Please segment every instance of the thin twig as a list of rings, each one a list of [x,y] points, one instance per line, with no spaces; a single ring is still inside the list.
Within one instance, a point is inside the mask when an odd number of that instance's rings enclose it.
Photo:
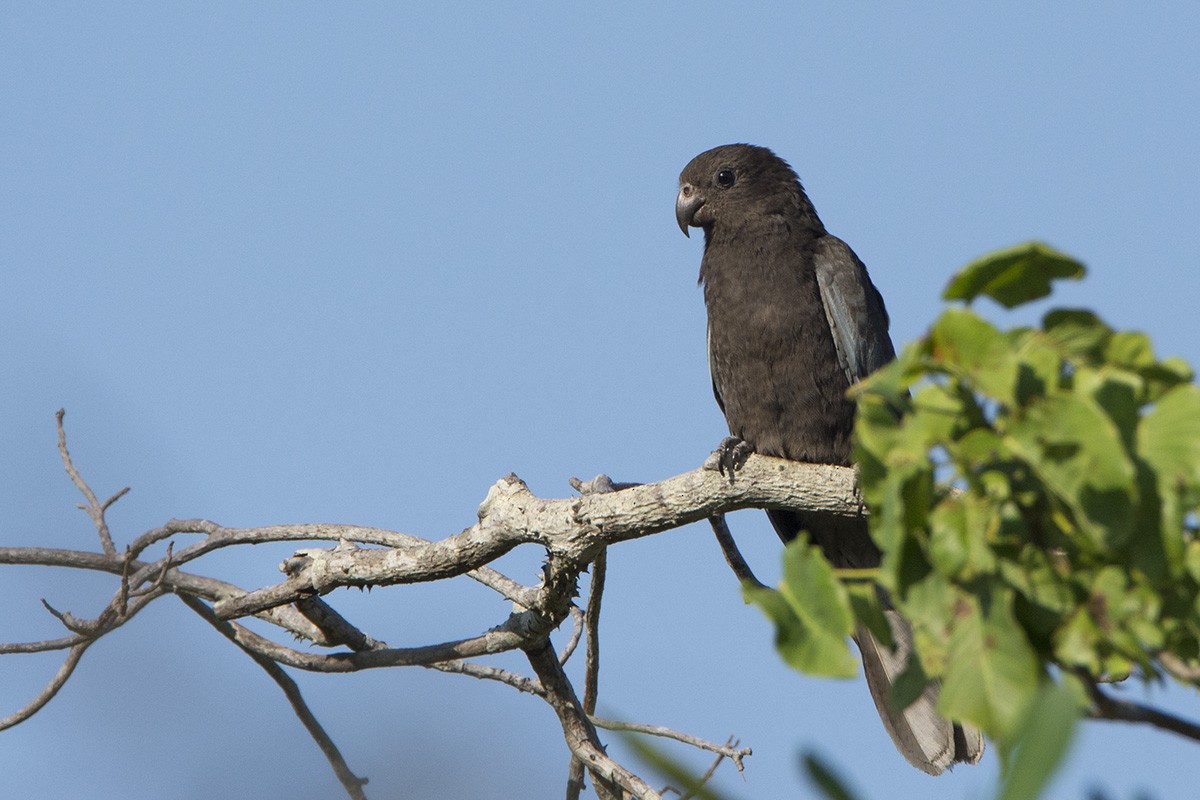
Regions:
[[[583,612],[581,612],[577,606],[573,605],[570,608],[570,614],[573,622],[571,635],[559,655],[560,664],[565,665],[574,653],[583,634],[585,618]]]
[[[726,522],[724,514],[717,514],[708,518],[726,561],[741,582],[750,582],[759,587],[765,588],[765,584],[758,580],[738,549]]]
[[[155,587],[151,590],[140,594],[133,603],[125,602],[122,610],[117,604],[126,599],[118,595],[95,619],[81,619],[68,612],[60,612],[43,599],[42,605],[69,630],[88,639],[95,640],[124,624],[151,602],[169,591],[162,587]]]
[[[705,772],[701,777],[696,787],[681,796],[680,800],[690,800],[695,797],[700,788],[706,785],[713,776],[725,757],[724,754],[718,754]],[[726,746],[737,747],[738,741],[732,736],[727,739]]]
[[[449,673],[455,673],[465,675],[483,680],[491,680],[506,684],[522,692],[545,698],[545,691],[538,680],[494,666],[480,664],[459,659],[422,665],[424,667]]]
[[[145,568],[152,567],[146,574],[158,571],[159,562],[126,562],[126,557],[101,553],[55,548],[27,547],[0,547],[0,564],[55,567],[106,572],[119,576],[130,566],[141,571]],[[171,568],[165,576],[164,585],[173,591],[185,593],[213,601],[244,594],[245,590],[231,583]],[[322,636],[320,630],[290,606],[272,608],[257,617],[280,627],[296,636],[320,644]]]
[[[69,678],[86,650],[96,639],[90,638],[81,641],[73,646],[54,677],[32,701],[22,708],[10,715],[0,720],[0,730],[4,730],[19,724],[35,714],[53,698]]]
[[[671,786],[665,787],[662,793],[665,795],[668,790],[680,795],[680,800],[690,800],[697,796],[698,791],[710,781],[717,769],[726,757],[724,754],[718,754],[705,772],[699,779],[693,789],[686,792],[682,792],[678,789]],[[736,747],[738,743],[736,739],[732,736],[727,739],[726,746]]]
[[[358,777],[353,774],[335,744],[310,710],[294,680],[275,662],[244,646],[239,639],[234,624],[218,619],[208,605],[193,597],[180,594],[180,599],[207,622],[251,657],[277,684],[285,694],[295,713],[328,760],[335,774],[352,800],[367,800],[362,788],[367,783],[367,779]]]
[[[56,639],[22,643],[0,643],[0,655],[44,652],[70,648],[89,638],[81,634],[75,634],[71,636]]]
[[[58,436],[58,448],[68,474],[77,488],[87,500],[87,506],[80,506],[90,517],[98,532],[102,548],[106,554],[112,555],[116,552],[105,517],[106,510],[117,500],[129,491],[128,487],[120,490],[103,503],[100,503],[94,493],[74,466],[66,444],[66,436],[63,421],[66,409],[59,409],[56,415],[56,425]]]
[[[597,727],[614,731],[632,732],[667,738],[704,750],[718,754],[733,761],[739,772],[743,771],[743,758],[752,755],[752,748],[739,748],[736,741],[732,744],[719,745],[663,726],[618,721],[592,716],[591,720]]]

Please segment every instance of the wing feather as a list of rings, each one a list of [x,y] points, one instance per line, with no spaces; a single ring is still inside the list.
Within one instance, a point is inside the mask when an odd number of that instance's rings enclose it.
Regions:
[[[828,234],[819,242],[814,259],[814,265],[824,311],[831,330],[840,365],[852,385],[893,359],[895,354],[888,332],[889,320],[880,294],[871,282],[865,267],[847,244]]]

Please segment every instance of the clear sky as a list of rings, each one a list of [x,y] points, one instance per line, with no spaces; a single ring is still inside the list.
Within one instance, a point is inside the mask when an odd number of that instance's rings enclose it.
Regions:
[[[542,496],[567,496],[570,475],[650,482],[695,468],[726,432],[706,375],[703,298],[695,285],[702,242],[681,237],[672,213],[678,172],[696,152],[734,140],[769,145],[796,167],[828,228],[854,246],[887,300],[897,343],[917,337],[940,310],[939,291],[956,267],[991,249],[1038,237],[1086,261],[1091,276],[1051,302],[1094,308],[1114,325],[1148,331],[1161,351],[1200,364],[1196,334],[1200,240],[1200,5],[1055,3],[889,5],[829,3],[507,4],[118,3],[7,3],[0,18],[0,545],[98,546],[54,449],[53,412],[65,406],[72,452],[99,495],[133,486],[109,517],[120,543],[173,517],[206,517],[230,526],[317,521],[359,523],[441,538],[470,524],[491,482],[513,470]],[[717,785],[738,799],[802,796],[796,753],[817,747],[871,798],[985,798],[997,768],[994,756],[935,781],[908,767],[892,748],[862,683],[814,680],[791,673],[774,656],[767,622],[741,599],[707,527],[697,526],[614,548],[605,607],[601,709],[608,715],[675,727],[714,740],[735,734],[754,749],[744,779],[722,767]],[[40,798],[337,797],[335,778],[262,671],[169,597],[90,650],[66,689],[35,719],[0,736],[4,796]],[[560,797],[568,756],[550,708],[503,686],[409,668],[343,676],[298,675],[310,701],[375,797]],[[1116,796],[1194,797],[1197,746],[1152,730],[1089,723],[1053,794],[1070,799],[1100,785]],[[469,581],[331,595],[328,599],[373,635],[398,646],[472,635],[503,620],[508,606]],[[39,598],[84,617],[94,615],[114,590],[109,577],[0,569],[1,640],[33,640],[61,635]],[[60,654],[0,658],[0,717],[25,703],[58,668]],[[277,564],[292,548],[258,548],[214,558],[196,568],[250,588],[278,581]],[[750,561],[773,582],[780,548],[761,513],[730,519]],[[519,550],[499,566],[532,583],[541,554]],[[1156,691],[1148,699],[1200,718],[1193,693]],[[986,309],[1001,325],[1032,319]],[[708,759],[672,749],[701,770]]]

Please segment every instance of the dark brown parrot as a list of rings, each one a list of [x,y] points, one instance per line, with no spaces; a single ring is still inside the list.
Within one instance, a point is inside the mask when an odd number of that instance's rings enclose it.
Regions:
[[[698,154],[682,171],[676,205],[676,219],[686,236],[689,226],[702,228],[706,239],[700,273],[708,315],[708,355],[714,392],[732,434],[718,449],[723,468],[736,469],[750,452],[813,463],[851,465],[855,405],[845,396],[848,388],[895,357],[884,302],[862,263],[846,243],[827,232],[792,168],[767,148],[733,143]],[[856,633],[868,685],[886,729],[905,758],[921,770],[936,776],[956,762],[977,763],[984,749],[979,731],[948,721],[936,712],[937,686],[931,686],[906,709],[897,709],[891,699],[891,684],[905,668],[912,643],[912,628],[896,611],[886,611],[898,647],[892,651],[861,626]],[[877,567],[880,556],[863,520],[769,509],[769,519],[785,543],[805,529],[836,568]]]

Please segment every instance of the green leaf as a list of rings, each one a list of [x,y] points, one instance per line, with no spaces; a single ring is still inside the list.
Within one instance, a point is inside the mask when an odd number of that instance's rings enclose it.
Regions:
[[[1057,571],[1048,552],[1035,545],[1027,545],[1021,549],[1016,559],[1004,559],[999,562],[1001,572],[1006,582],[1020,593],[1032,606],[1045,612],[1045,617],[1058,620],[1076,606],[1076,599],[1069,588],[1066,578]]]
[[[1141,369],[1140,373],[1147,383],[1146,402],[1156,402],[1168,391],[1178,385],[1191,382],[1195,376],[1187,362],[1175,357],[1171,357],[1158,362],[1148,367]]]
[[[890,406],[897,407],[903,405],[908,388],[920,371],[919,366],[923,356],[922,348],[918,345],[908,344],[896,358],[866,377],[851,386],[848,391],[848,396],[855,400],[869,393],[884,398]]]
[[[1062,762],[1072,740],[1081,711],[1080,698],[1076,692],[1061,684],[1046,683],[1039,690],[1015,733],[1013,754],[1007,768],[996,800],[1035,800],[1040,797],[1051,777]]]
[[[1130,534],[1136,497],[1136,472],[1115,424],[1090,397],[1059,393],[1032,403],[1024,417],[1012,427],[1005,443],[1035,471],[1057,499],[1073,511],[1076,521],[1094,548],[1113,547],[1121,544]]]
[[[776,647],[790,666],[808,674],[833,677],[853,677],[858,673],[857,662],[849,649],[848,638],[853,629],[853,619],[845,591],[818,547],[809,544],[806,535],[801,535],[786,547],[784,553],[784,576],[778,591],[747,584],[742,587],[747,600],[759,606],[776,625]]]
[[[1082,668],[1093,674],[1099,674],[1102,668],[1098,647],[1100,632],[1086,606],[1080,606],[1069,618],[1066,623],[1054,633],[1054,652],[1056,660],[1061,664]]]
[[[829,765],[824,759],[812,752],[806,752],[802,757],[802,764],[809,779],[817,788],[824,800],[856,800],[856,795],[853,794],[844,781]]]
[[[1157,474],[1144,458],[1137,461],[1138,492],[1141,499],[1137,509],[1134,534],[1129,544],[1130,567],[1142,571],[1150,581],[1159,584],[1171,578],[1180,578],[1184,573],[1184,540],[1180,534],[1182,519],[1176,496],[1162,493],[1157,482]]]
[[[877,397],[867,396],[859,401],[856,419],[855,440],[857,459],[861,459],[864,454],[869,454],[880,462],[885,461],[900,436],[900,421],[885,401]]]
[[[1086,271],[1082,263],[1040,242],[1030,242],[1004,250],[993,252],[970,263],[955,275],[942,295],[944,300],[963,300],[969,303],[982,294],[1009,308],[1046,296],[1051,292],[1051,281],[1064,278],[1081,279]]]
[[[955,373],[967,376],[972,385],[992,397],[1009,404],[1013,402],[1017,373],[1016,358],[1008,338],[993,326],[968,309],[952,308],[943,312],[930,331],[930,337],[934,361],[944,364]]]
[[[944,672],[948,655],[948,645],[952,630],[957,623],[957,611],[967,607],[964,593],[940,574],[931,571],[923,579],[913,582],[900,604],[900,610],[912,626],[916,652],[923,673],[931,677],[938,677]]]
[[[979,497],[966,494],[944,497],[933,509],[929,518],[930,537],[929,542],[929,556],[931,564],[945,576],[962,580],[970,579],[980,572],[992,572],[995,568],[995,555],[985,541],[995,509]]]
[[[1106,360],[1111,363],[1122,366],[1136,368],[1148,367],[1154,364],[1155,360],[1152,346],[1148,337],[1143,333],[1131,331],[1118,331],[1110,338],[1105,354]]]
[[[994,592],[984,603],[972,596],[963,603],[970,609],[958,619],[950,638],[950,649],[939,702],[940,709],[950,718],[969,721],[993,738],[1010,739],[1016,731],[1021,712],[1037,691],[1040,663],[1011,610],[1011,591]]]
[[[1193,385],[1181,385],[1167,392],[1142,420],[1138,434],[1139,448],[1158,475],[1159,485],[1169,492],[1182,484],[1200,485],[1200,389]]]
[[[861,488],[864,496],[872,505],[873,511],[868,520],[872,536],[885,552],[898,551],[903,538],[910,529],[922,526],[928,505],[924,502],[929,495],[930,471],[928,465],[906,463],[895,463],[890,457],[877,482],[871,485],[864,483]]]
[[[930,562],[937,571],[946,577],[953,578],[967,565],[969,556],[967,537],[971,534],[967,530],[967,515],[962,503],[949,498],[939,503],[930,514],[930,531],[929,552]]]
[[[1018,359],[1017,400],[1020,404],[1028,403],[1034,396],[1043,396],[1058,388],[1064,376],[1063,359],[1059,348],[1046,335],[1039,331],[1021,331],[1020,333],[1010,332],[1008,337]]]
[[[1195,581],[1200,582],[1200,541],[1193,540],[1187,543],[1185,558],[1185,565],[1189,576]]]
[[[891,648],[895,646],[891,630],[884,613],[884,609],[880,596],[881,591],[874,582],[862,581],[856,581],[845,584],[852,610],[857,621],[864,626],[886,647]]]
[[[622,739],[639,757],[668,778],[681,793],[699,800],[722,800],[727,796],[717,792],[708,782],[706,776],[698,774],[660,748],[643,741],[640,737],[629,733],[620,733]]]
[[[1112,329],[1092,311],[1084,309],[1053,309],[1043,317],[1043,326],[1047,339],[1065,358],[1090,362],[1099,361],[1102,353],[1113,333]]]
[[[1183,531],[1186,515],[1200,485],[1200,388],[1185,383],[1167,391],[1141,420],[1137,433],[1138,447],[1154,476],[1159,504],[1157,509],[1146,509],[1141,517],[1148,525],[1156,522],[1160,538],[1155,543],[1166,570],[1173,575],[1180,575],[1184,567],[1185,540]],[[1141,555],[1155,555],[1148,540]]]
[[[1078,367],[1075,374],[1075,393],[1090,396],[1108,416],[1116,427],[1126,448],[1132,450],[1139,418],[1139,396],[1143,390],[1144,384],[1136,374],[1123,370],[1108,368],[1097,370],[1085,367]]]

